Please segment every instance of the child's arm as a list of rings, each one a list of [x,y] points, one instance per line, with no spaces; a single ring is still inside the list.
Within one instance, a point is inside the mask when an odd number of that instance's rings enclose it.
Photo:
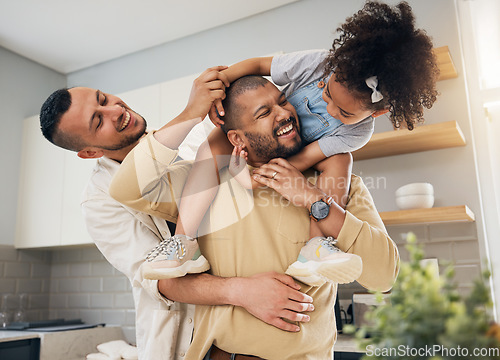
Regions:
[[[271,71],[271,65],[273,57],[257,57],[241,61],[229,67],[223,72],[230,84],[241,77],[248,75],[254,75],[269,76]],[[209,115],[210,120],[218,127],[225,122],[217,115],[224,116],[224,110],[220,100],[216,100],[210,110]]]
[[[349,153],[344,153],[331,156],[323,160],[314,166],[321,173],[317,179],[316,186],[320,188],[327,196],[331,196],[338,205],[344,209],[346,208],[347,201],[349,192],[352,167],[352,155]],[[310,234],[311,238],[318,236],[325,236],[326,234],[324,224],[315,221],[311,219]]]
[[[316,185],[329,196],[332,196],[335,202],[345,209],[349,191],[353,160],[351,153],[342,153],[329,157],[315,165],[315,169],[322,173],[318,177]]]
[[[322,151],[317,141],[308,145],[297,154],[292,156],[287,159],[289,163],[302,172],[312,167],[319,171],[321,174],[318,178],[317,186],[329,196],[332,196],[336,203],[345,208],[349,188],[352,165],[352,155],[349,153],[338,154],[327,157]]]
[[[223,71],[230,83],[241,77],[248,75],[254,75],[269,76],[271,71],[271,65],[273,57],[255,57],[257,58],[252,58],[242,61],[230,66]]]

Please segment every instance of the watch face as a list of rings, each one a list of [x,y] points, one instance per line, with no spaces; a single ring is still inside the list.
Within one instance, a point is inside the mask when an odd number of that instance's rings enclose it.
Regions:
[[[317,201],[312,204],[311,208],[311,212],[312,216],[318,220],[319,220],[323,219],[327,217],[329,213],[329,205],[327,204],[323,201]]]

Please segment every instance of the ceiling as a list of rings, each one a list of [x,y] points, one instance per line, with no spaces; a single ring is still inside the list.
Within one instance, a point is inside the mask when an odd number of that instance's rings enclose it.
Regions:
[[[199,32],[281,6],[299,0],[114,0],[0,0],[0,46],[64,74]]]

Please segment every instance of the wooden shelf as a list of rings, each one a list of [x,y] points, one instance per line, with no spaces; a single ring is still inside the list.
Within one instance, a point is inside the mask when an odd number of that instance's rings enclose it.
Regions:
[[[416,127],[411,131],[403,129],[380,133],[375,133],[367,144],[362,148],[352,153],[354,160],[362,160],[388,156],[454,147],[466,145],[465,138],[456,121],[450,121],[441,123]]]
[[[432,49],[437,59],[437,64],[440,70],[440,75],[437,81],[444,80],[458,77],[457,71],[452,59],[447,45],[442,47]]]
[[[451,222],[471,222],[475,221],[475,215],[467,206],[464,205],[458,206],[440,207],[425,209],[402,210],[398,211],[381,212],[380,215],[385,225],[424,224]]]

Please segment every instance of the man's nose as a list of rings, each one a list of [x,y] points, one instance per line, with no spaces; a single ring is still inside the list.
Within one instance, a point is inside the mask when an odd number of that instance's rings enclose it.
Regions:
[[[112,105],[102,106],[100,110],[103,117],[106,117],[113,121],[117,121],[120,116],[122,115],[124,110],[122,106],[115,104],[116,105]]]
[[[277,111],[278,121],[290,118],[292,114],[293,113],[289,110],[281,106],[279,106]]]

